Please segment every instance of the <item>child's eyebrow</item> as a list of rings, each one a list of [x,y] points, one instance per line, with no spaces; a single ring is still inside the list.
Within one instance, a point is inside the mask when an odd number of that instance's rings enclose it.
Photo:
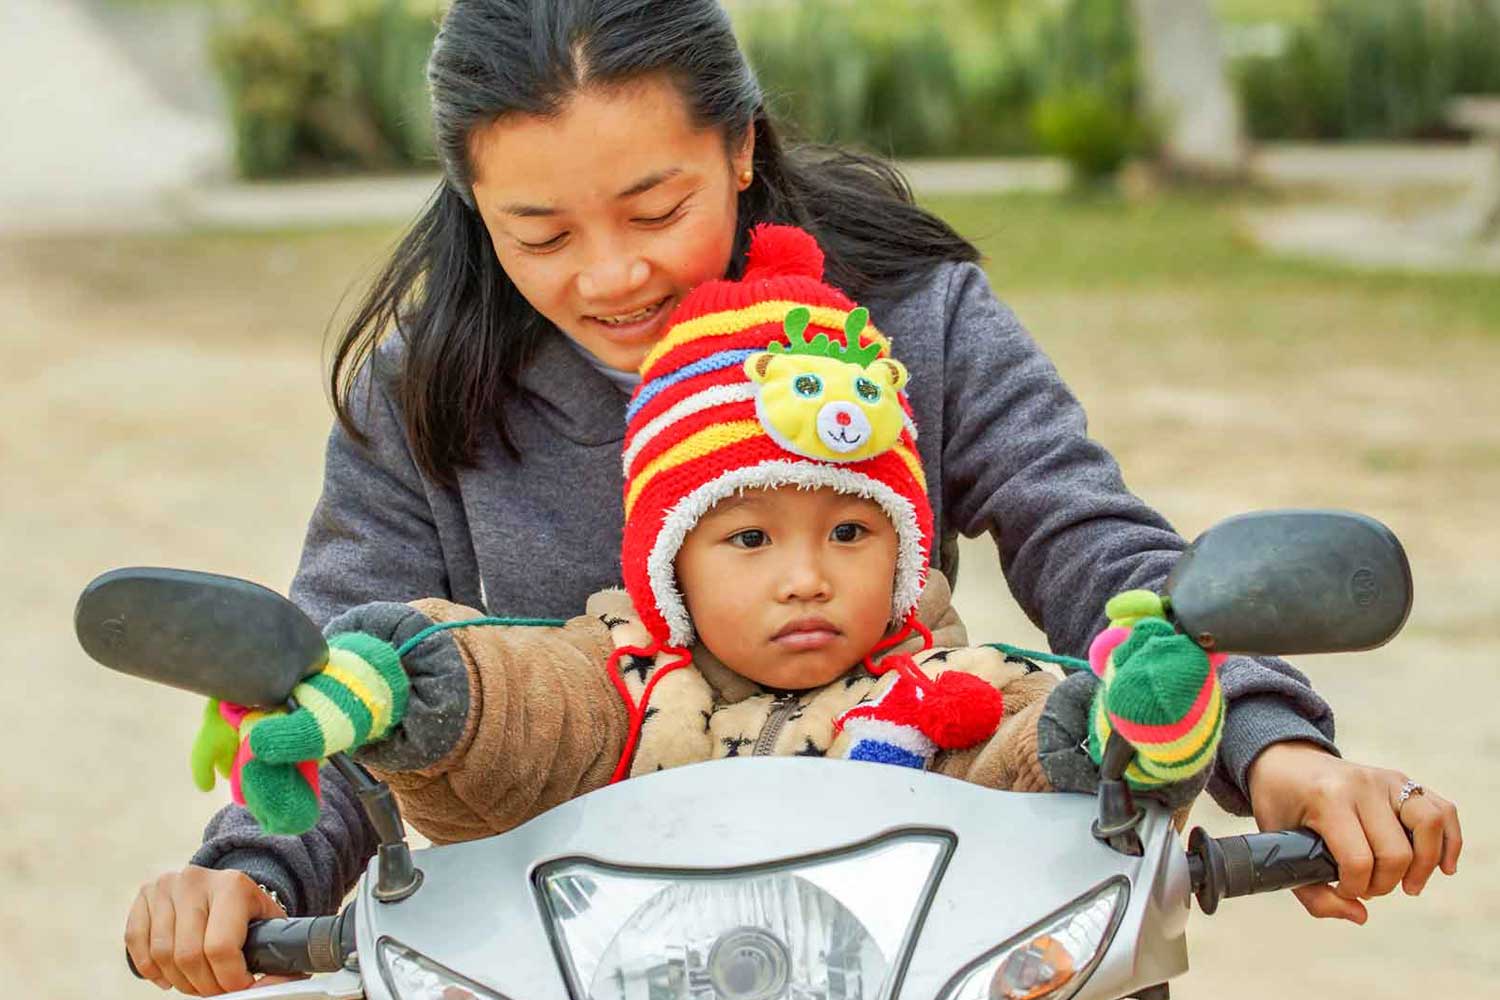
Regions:
[[[763,499],[759,496],[743,494],[733,494],[718,502],[709,512],[704,515],[705,519],[712,516],[730,513],[740,508],[748,506],[758,506]]]

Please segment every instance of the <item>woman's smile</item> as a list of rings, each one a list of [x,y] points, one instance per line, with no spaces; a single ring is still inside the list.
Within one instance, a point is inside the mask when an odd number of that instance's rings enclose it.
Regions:
[[[616,311],[606,314],[586,314],[584,320],[601,331],[602,335],[618,343],[635,343],[645,340],[654,341],[660,336],[661,330],[678,296],[668,295],[637,309]]]

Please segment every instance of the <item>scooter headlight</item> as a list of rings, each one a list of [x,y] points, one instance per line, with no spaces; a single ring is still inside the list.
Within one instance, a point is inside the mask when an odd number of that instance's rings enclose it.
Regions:
[[[537,885],[573,996],[601,1000],[782,1000],[878,1000],[892,995],[953,842],[946,835],[911,831],[829,855],[736,871],[676,872],[624,868],[580,859],[554,862],[537,871]]]
[[[973,962],[950,981],[941,996],[943,1000],[1065,1000],[1077,992],[1093,972],[1117,929],[1128,898],[1128,885],[1122,878],[1105,883]]]
[[[381,970],[386,985],[392,995],[400,1000],[507,1000],[503,996],[475,983],[413,950],[385,937],[379,943],[377,951]]]

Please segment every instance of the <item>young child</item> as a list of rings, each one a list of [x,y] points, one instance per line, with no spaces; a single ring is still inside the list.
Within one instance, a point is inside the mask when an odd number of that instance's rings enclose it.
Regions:
[[[624,778],[714,758],[768,754],[840,757],[925,768],[1006,790],[1093,790],[1104,740],[1118,727],[1139,747],[1130,782],[1181,806],[1201,789],[1217,745],[1224,711],[1215,662],[1165,622],[1152,594],[1121,595],[1109,608],[1113,627],[1094,644],[1090,666],[1063,682],[991,647],[970,647],[942,576],[928,569],[933,522],[906,393],[908,374],[863,310],[822,281],[822,252],[802,230],[767,226],[755,234],[744,279],[703,284],[679,305],[668,333],[648,355],[626,417],[623,588],[595,594],[582,615],[559,626],[509,623],[443,600],[363,604],[331,622],[329,666],[294,692],[299,710],[265,716],[224,705],[210,711],[194,756],[200,784],[212,785],[212,765],[231,775],[235,793],[270,833],[301,833],[317,819],[315,761],[347,749],[394,787],[408,821],[437,844],[501,833],[563,801]]]

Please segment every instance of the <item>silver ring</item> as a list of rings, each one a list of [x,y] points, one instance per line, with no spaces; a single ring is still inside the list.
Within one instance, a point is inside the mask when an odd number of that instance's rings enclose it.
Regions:
[[[1424,793],[1423,785],[1413,780],[1409,779],[1404,782],[1399,792],[1396,807],[1398,814],[1410,797]]]

